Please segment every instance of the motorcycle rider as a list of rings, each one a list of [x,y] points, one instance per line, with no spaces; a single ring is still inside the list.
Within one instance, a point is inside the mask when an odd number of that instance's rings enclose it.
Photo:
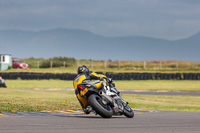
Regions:
[[[92,109],[88,104],[87,99],[88,98],[83,95],[86,93],[88,92],[84,91],[86,87],[88,88],[92,87],[96,89],[98,89],[102,87],[102,81],[103,83],[102,79],[104,78],[108,78],[106,76],[102,74],[98,74],[94,72],[90,71],[89,70],[87,66],[83,65],[79,67],[77,71],[78,74],[76,78],[74,79],[73,84],[75,89],[75,93],[80,104],[83,110],[86,114],[89,114],[92,110]],[[99,80],[99,82],[90,82],[93,80]],[[109,80],[111,80],[110,78]]]
[[[0,87],[3,87],[7,88],[6,84],[4,79],[0,76]]]

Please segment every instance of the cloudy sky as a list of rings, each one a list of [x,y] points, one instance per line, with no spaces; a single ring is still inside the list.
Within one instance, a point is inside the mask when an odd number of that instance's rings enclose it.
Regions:
[[[58,28],[79,29],[90,31],[96,34],[105,36],[109,37],[124,36],[145,36],[173,40],[184,38],[188,37],[200,31],[200,0],[0,0],[0,30],[11,29],[27,30],[36,31],[52,29]]]

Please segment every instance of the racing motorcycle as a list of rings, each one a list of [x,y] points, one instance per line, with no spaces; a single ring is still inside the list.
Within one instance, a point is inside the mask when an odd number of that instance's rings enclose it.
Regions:
[[[133,118],[134,117],[134,113],[130,107],[129,108],[128,102],[126,102],[122,99],[121,94],[115,86],[112,79],[103,77],[101,75],[100,80],[98,80],[87,82],[87,85],[85,86],[88,86],[88,84],[94,84],[98,82],[98,83],[102,81],[102,87],[99,89],[98,90],[94,88],[90,87],[83,90],[83,94],[81,94],[88,98],[88,102],[90,109],[88,113],[93,112],[94,112],[104,118],[110,118],[114,115],[124,115],[129,118]],[[79,85],[78,88],[80,88]]]

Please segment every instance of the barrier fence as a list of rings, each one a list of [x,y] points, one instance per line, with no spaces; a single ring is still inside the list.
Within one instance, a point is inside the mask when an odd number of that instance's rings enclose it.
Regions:
[[[200,80],[200,73],[115,73],[105,73],[106,76],[113,79],[114,80]],[[33,73],[19,72],[21,73],[15,72],[11,72],[9,73],[0,73],[0,76],[4,78],[5,79],[9,79],[14,80],[18,79],[27,80],[34,80],[39,79],[37,80],[46,79],[52,79],[69,80],[74,80],[74,79],[77,75],[78,74],[64,73],[56,73],[58,74],[50,73]],[[102,72],[98,72],[96,73],[100,73]]]

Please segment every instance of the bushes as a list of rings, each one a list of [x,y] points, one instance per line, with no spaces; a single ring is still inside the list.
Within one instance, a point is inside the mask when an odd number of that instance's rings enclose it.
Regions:
[[[111,69],[108,71],[117,70],[117,68],[120,72],[121,70],[138,71],[144,70],[148,71],[182,71],[189,70],[195,71],[200,70],[200,64],[197,62],[176,61],[116,61],[108,60],[110,61],[100,60],[95,60],[87,59],[89,60],[84,59],[76,60],[75,58],[65,57],[60,57],[46,58],[48,59],[42,58],[36,58],[32,57],[30,58],[20,59],[23,61],[27,63],[28,63],[30,68],[41,68],[60,67],[67,67],[85,65],[93,69],[102,69],[106,70],[107,69]]]
[[[31,58],[26,58],[21,60],[27,63],[28,63],[30,68],[49,68],[51,67],[51,63],[52,63],[52,67],[61,67],[66,66],[64,67],[73,66],[71,65],[75,64],[76,60],[75,58],[65,57],[55,57],[46,59],[42,58],[38,58],[30,57]]]

